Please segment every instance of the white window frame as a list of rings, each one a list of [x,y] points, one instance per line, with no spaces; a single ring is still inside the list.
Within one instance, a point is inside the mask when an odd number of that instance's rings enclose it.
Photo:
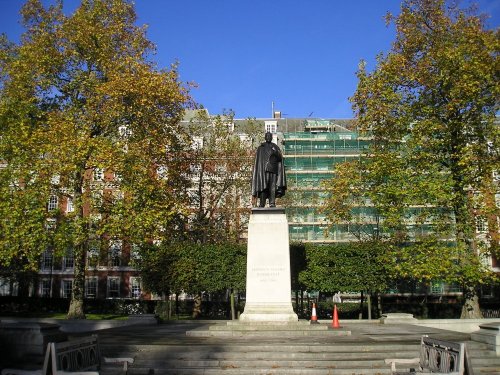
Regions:
[[[58,207],[59,200],[57,196],[55,195],[51,195],[49,198],[49,200],[47,206],[48,211],[53,211],[57,209]]]
[[[52,290],[51,283],[52,285],[52,280],[48,278],[43,278],[40,280],[39,289],[39,296],[42,298],[48,298],[52,297]]]
[[[95,275],[91,277],[86,277],[85,280],[85,298],[94,299],[96,299],[98,295],[98,279]],[[92,289],[94,293],[89,293],[90,289]]]
[[[74,208],[73,199],[71,197],[67,197],[66,208],[66,212],[69,213],[74,212]]]
[[[130,298],[137,299],[141,298],[142,292],[142,285],[141,278],[139,277],[130,277],[129,280],[129,288]]]
[[[74,268],[74,254],[72,249],[68,249],[66,252],[66,254],[63,258],[62,266],[63,270],[73,270]]]
[[[62,279],[61,282],[61,298],[71,298],[73,285],[73,279]],[[67,286],[69,285],[70,286],[69,289],[69,295]]]
[[[60,175],[53,175],[51,178],[51,184],[54,185],[59,185],[60,183]]]
[[[120,277],[112,276],[108,276],[107,281],[107,289],[106,294],[107,292],[107,298],[120,298]],[[113,285],[113,294],[115,293],[115,285],[117,288],[116,293],[117,295],[112,295],[111,285],[112,287]]]
[[[487,233],[488,229],[488,224],[486,218],[483,216],[479,215],[475,217],[475,225],[476,233]]]
[[[96,181],[103,181],[104,179],[104,169],[102,168],[95,168],[93,172],[93,180]]]
[[[120,137],[125,138],[127,138],[131,136],[132,134],[132,130],[126,125],[120,125],[118,129]]]
[[[199,136],[195,136],[192,138],[191,147],[194,150],[199,150],[203,148],[204,142],[204,138]]]
[[[109,241],[108,261],[110,266],[113,267],[117,267],[121,266],[122,251],[123,241],[121,240],[113,239]]]
[[[99,262],[100,248],[100,242],[97,240],[90,240],[88,246],[87,256],[86,261],[87,267],[95,267],[97,266]],[[94,261],[95,259],[95,265],[94,263],[93,265]]]
[[[10,288],[10,279],[2,277],[0,277],[0,296],[10,296],[11,291]]]
[[[42,254],[41,264],[40,267],[42,271],[44,271],[51,270],[53,266],[53,255],[51,250],[45,250]]]
[[[131,245],[130,254],[130,259],[133,260],[138,260],[142,259],[140,252],[140,250],[139,245],[135,244],[133,244]]]
[[[278,121],[274,120],[275,121],[265,121],[265,131],[268,132],[273,133],[271,134],[276,134],[277,132]]]

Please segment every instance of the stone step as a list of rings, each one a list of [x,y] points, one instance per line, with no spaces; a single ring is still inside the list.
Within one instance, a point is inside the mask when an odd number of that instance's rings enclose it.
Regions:
[[[134,357],[135,361],[128,371],[128,375],[151,375],[151,370],[156,375],[188,374],[195,375],[225,374],[230,375],[271,374],[294,374],[315,375],[324,374],[347,375],[381,375],[390,374],[390,367],[384,363],[385,358],[413,358],[418,357],[420,345],[406,342],[386,344],[382,343],[372,343],[364,345],[346,342],[322,342],[307,344],[306,340],[293,344],[289,342],[264,342],[260,345],[254,344],[247,345],[239,341],[226,344],[221,342],[186,345],[129,345],[125,343],[111,342],[101,343],[101,349],[104,355]],[[485,344],[467,341],[469,355],[476,375],[500,375],[500,357]],[[99,372],[103,375],[116,374],[117,368],[106,366]]]
[[[139,352],[143,355],[155,355],[155,353],[187,353],[216,353],[220,352],[237,354],[254,352],[263,353],[287,353],[291,352],[296,353],[364,353],[379,352],[383,353],[406,352],[418,353],[420,345],[414,344],[369,344],[365,345],[353,344],[326,344],[309,345],[297,344],[293,345],[287,344],[270,344],[254,345],[234,344],[222,347],[218,346],[219,351],[214,350],[214,345],[207,344],[195,345],[129,345],[125,343],[107,344],[100,343],[101,350],[108,355],[126,352],[129,353]],[[477,349],[482,351],[482,348]]]
[[[324,375],[328,374],[337,375],[391,375],[390,369],[377,368],[355,369],[351,368],[345,369],[333,368],[329,369],[323,368],[282,368],[276,367],[254,368],[234,368],[230,367],[222,368],[198,368],[195,367],[191,368],[136,368],[129,368],[127,375],[217,375],[307,375]],[[100,372],[101,375],[116,375],[116,368],[103,368]]]
[[[216,325],[225,326],[250,326],[248,325],[255,326],[280,326],[301,327],[305,327],[319,325],[323,325],[318,323],[312,323],[306,320],[290,321],[259,321],[245,322],[237,320],[231,320],[223,323],[216,323]]]
[[[170,355],[166,352],[164,356],[150,357],[141,356],[135,358],[135,364],[156,363],[167,361],[182,361],[195,359],[205,361],[233,361],[237,360],[254,361],[339,361],[337,362],[348,361],[352,362],[361,361],[383,361],[387,358],[409,358],[413,357],[406,352],[391,353],[390,355],[387,353],[278,353],[255,352],[249,353],[203,353],[201,356],[190,352],[184,354],[174,355]]]
[[[326,331],[332,328],[329,325],[323,324],[312,324],[308,325],[300,324],[260,324],[256,325],[252,324],[243,324],[239,324],[223,325],[212,325],[207,328],[211,331],[309,331],[313,330],[318,331]]]
[[[222,368],[313,368],[386,368],[387,366],[382,358],[378,359],[356,360],[337,360],[317,359],[303,360],[295,359],[283,360],[268,358],[270,359],[257,359],[209,360],[193,360],[187,358],[183,360],[171,360],[135,361],[133,367],[146,368],[146,367],[155,368],[194,368],[198,367],[209,368],[217,367]]]
[[[190,337],[239,337],[243,336],[264,337],[268,337],[272,336],[277,337],[289,337],[332,336],[350,336],[352,331],[344,330],[335,330],[331,329],[323,330],[220,330],[194,329],[196,330],[187,331],[186,335]]]
[[[475,357],[471,355],[471,362],[474,367],[477,366],[477,367],[486,366],[497,366],[499,372],[500,374],[500,357]]]

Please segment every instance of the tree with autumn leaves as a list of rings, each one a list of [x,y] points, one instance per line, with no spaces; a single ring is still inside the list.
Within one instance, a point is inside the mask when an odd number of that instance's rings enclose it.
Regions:
[[[182,159],[190,142],[180,124],[185,108],[191,104],[187,86],[180,82],[175,66],[161,70],[150,60],[155,48],[145,35],[145,28],[135,26],[136,16],[133,5],[123,0],[83,0],[79,8],[70,16],[64,15],[61,3],[45,8],[40,0],[29,0],[22,8],[22,22],[26,29],[18,46],[2,37],[0,45],[0,161],[0,186],[2,197],[0,204],[0,264],[5,267],[13,265],[35,268],[42,252],[49,248],[62,255],[69,246],[73,249],[75,261],[73,291],[68,317],[83,318],[85,260],[90,241],[97,239],[104,241],[121,238],[132,244],[168,236],[169,231],[174,231],[177,216],[187,213],[186,166]],[[59,202],[72,201],[73,212],[62,213],[60,204],[47,211],[47,205],[52,196]]]
[[[484,259],[493,254],[498,256],[498,222],[498,210],[492,198],[498,188],[492,176],[499,170],[499,127],[495,117],[499,109],[498,58],[500,47],[499,31],[485,29],[484,20],[471,9],[461,9],[442,0],[404,0],[398,17],[388,16],[386,21],[395,23],[397,35],[391,51],[378,56],[376,68],[369,72],[363,62],[358,72],[359,83],[352,100],[360,131],[372,138],[372,148],[359,160],[340,167],[337,172],[340,178],[329,183],[329,188],[345,195],[345,201],[333,196],[328,205],[329,215],[332,220],[353,219],[352,211],[362,201],[372,207],[373,215],[379,218],[377,229],[382,231],[386,247],[386,260],[392,261],[395,274],[424,280],[437,279],[462,284],[464,293],[463,318],[480,316],[477,287],[491,279]],[[479,240],[475,232],[475,216],[484,214],[489,225],[490,241]]]

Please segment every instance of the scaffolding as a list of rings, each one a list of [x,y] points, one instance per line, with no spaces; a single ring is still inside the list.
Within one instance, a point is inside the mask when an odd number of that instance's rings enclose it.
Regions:
[[[348,242],[357,239],[352,235],[348,224],[342,225],[329,226],[324,215],[320,210],[328,194],[321,185],[322,181],[334,178],[335,165],[357,158],[369,148],[369,139],[361,137],[356,132],[348,130],[325,120],[306,120],[304,124],[304,131],[283,133],[283,149],[289,194],[291,203],[287,208],[287,214],[290,224],[290,237],[292,241],[323,242]],[[367,223],[368,228],[371,223]]]

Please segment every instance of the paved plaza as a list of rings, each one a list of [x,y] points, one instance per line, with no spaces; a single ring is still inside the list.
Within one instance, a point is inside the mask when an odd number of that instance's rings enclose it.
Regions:
[[[325,326],[325,330],[310,330],[310,335],[303,332],[294,333],[286,330],[272,329],[265,331],[241,331],[239,335],[213,336],[202,334],[209,332],[223,332],[227,321],[177,321],[155,325],[138,324],[104,329],[68,333],[69,339],[92,334],[98,335],[102,355],[112,357],[133,357],[135,362],[128,370],[128,375],[150,374],[164,375],[257,374],[301,374],[308,375],[331,374],[345,375],[364,374],[390,374],[390,367],[385,362],[385,358],[418,358],[421,335],[456,342],[465,342],[475,374],[490,375],[500,374],[500,357],[488,345],[471,340],[471,334],[407,324],[381,324],[377,321],[357,321],[341,321],[341,329],[331,329],[331,322],[321,321],[319,326]],[[99,372],[105,375],[122,373],[119,365],[104,365]],[[17,363],[25,368],[34,368],[31,364]],[[88,321],[81,323],[89,328],[93,325]]]

